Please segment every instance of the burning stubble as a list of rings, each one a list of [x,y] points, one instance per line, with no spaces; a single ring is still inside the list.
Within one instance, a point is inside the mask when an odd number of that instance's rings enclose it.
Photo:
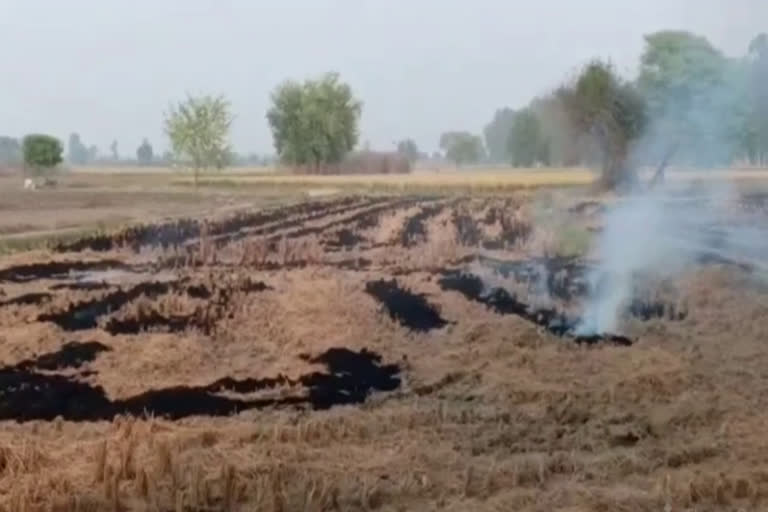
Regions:
[[[589,292],[581,320],[576,329],[577,334],[584,335],[614,332],[619,328],[621,312],[636,296],[638,284],[649,280],[678,278],[699,263],[731,264],[748,271],[757,268],[766,269],[761,262],[768,254],[768,232],[756,226],[749,225],[749,220],[738,206],[738,197],[728,184],[720,184],[683,189],[670,184],[658,189],[638,191],[609,208],[605,214],[604,229],[593,249],[597,265],[588,278]]]

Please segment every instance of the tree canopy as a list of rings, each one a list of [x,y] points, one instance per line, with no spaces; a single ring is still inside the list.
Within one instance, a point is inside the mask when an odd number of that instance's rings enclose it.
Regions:
[[[646,100],[649,118],[651,122],[647,139],[652,141],[645,149],[647,153],[654,155],[668,150],[668,146],[677,145],[680,157],[694,164],[722,163],[730,159],[735,133],[743,124],[745,112],[738,113],[738,97],[741,93],[739,82],[742,72],[738,68],[738,63],[730,61],[704,37],[682,31],[661,31],[646,36],[638,81],[638,88]]]
[[[136,153],[138,161],[140,165],[148,165],[152,163],[153,159],[153,149],[147,138],[144,138],[141,145],[137,149]]]
[[[485,127],[483,132],[489,159],[495,163],[507,162],[511,156],[509,152],[509,134],[514,124],[515,116],[515,111],[507,107],[496,110],[492,119]]]
[[[281,160],[289,165],[308,166],[316,173],[322,165],[341,163],[345,155],[355,147],[359,138],[358,124],[362,109],[362,103],[355,98],[349,85],[340,81],[338,73],[328,73],[317,79],[309,79],[303,82],[287,81],[278,86],[271,95],[272,106],[267,113],[267,119],[271,129],[275,148]]]
[[[401,155],[407,158],[409,162],[413,163],[420,157],[420,153],[418,147],[415,142],[411,139],[405,139],[398,142],[397,147],[397,152]]]
[[[73,133],[69,135],[68,146],[68,159],[71,164],[83,165],[87,163],[89,158],[89,153],[88,149],[82,141],[80,135],[77,133]]]
[[[9,165],[18,164],[22,162],[22,154],[21,145],[18,140],[12,137],[4,136],[0,136],[0,165],[4,164]]]
[[[597,60],[589,63],[573,78],[552,92],[534,98],[527,106],[515,109],[520,116],[512,116],[512,109],[505,107],[497,110],[484,133],[493,161],[502,153],[497,147],[498,137],[506,135],[508,159],[517,165],[528,165],[536,160],[536,154],[547,156],[537,160],[555,165],[595,165],[600,167],[605,185],[610,187],[635,180],[635,169],[642,165],[658,166],[660,172],[668,161],[697,166],[726,165],[738,159],[747,159],[752,163],[765,165],[768,161],[768,34],[758,34],[751,41],[742,58],[729,58],[702,36],[683,31],[665,30],[646,35],[638,75],[629,79],[622,76],[608,63]],[[537,129],[547,149],[538,152]]]
[[[601,179],[606,187],[614,187],[634,180],[632,169],[627,164],[631,143],[641,135],[646,122],[645,101],[632,84],[620,78],[611,65],[600,61],[594,61],[585,67],[573,82],[558,89],[558,95],[573,125],[591,137],[599,150],[598,156],[602,169]]]
[[[63,148],[61,142],[53,136],[41,134],[31,134],[24,137],[22,145],[23,157],[25,164],[29,168],[36,174],[41,174],[53,168],[62,162],[62,158]]]
[[[482,140],[479,136],[464,131],[444,132],[440,139],[440,147],[445,153],[446,158],[451,161],[460,166],[466,164],[477,163],[484,159],[485,153]]]
[[[530,167],[537,163],[549,164],[549,156],[548,142],[541,128],[541,123],[531,108],[525,108],[514,115],[507,142],[507,152],[511,157],[512,164],[517,167]]]
[[[225,97],[205,95],[197,97],[191,96],[175,105],[171,106],[165,117],[165,130],[170,140],[173,151],[180,159],[191,164],[196,185],[200,171],[213,168],[221,169],[228,164],[231,154],[229,134],[233,117],[230,111],[230,103]]]
[[[749,111],[744,148],[752,162],[764,165],[768,164],[768,34],[762,32],[752,40],[749,46],[748,78],[749,100]]]

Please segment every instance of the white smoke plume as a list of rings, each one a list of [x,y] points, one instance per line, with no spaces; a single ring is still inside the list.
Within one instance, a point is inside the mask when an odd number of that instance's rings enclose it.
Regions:
[[[710,184],[692,190],[670,184],[658,189],[642,191],[620,200],[606,211],[604,229],[594,248],[598,265],[589,277],[589,295],[583,315],[575,333],[579,335],[614,333],[618,331],[622,311],[634,297],[635,288],[640,279],[667,279],[676,277],[703,261],[740,264],[750,267],[762,266],[761,260],[768,256],[768,231],[745,223],[745,217],[734,213],[737,196],[727,182],[713,180]]]

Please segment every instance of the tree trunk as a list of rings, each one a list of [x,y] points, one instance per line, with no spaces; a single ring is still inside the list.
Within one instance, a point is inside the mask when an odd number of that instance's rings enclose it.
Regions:
[[[676,142],[669,147],[667,151],[664,155],[649,185],[649,188],[653,188],[655,186],[659,183],[663,183],[665,179],[665,170],[669,163],[671,159],[677,151],[679,144]]]

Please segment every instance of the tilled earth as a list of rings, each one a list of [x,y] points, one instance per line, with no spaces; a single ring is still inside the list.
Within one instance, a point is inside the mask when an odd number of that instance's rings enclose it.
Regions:
[[[531,221],[528,196],[496,198],[343,197],[207,220],[189,219],[128,229],[115,235],[90,237],[46,253],[29,253],[7,258],[0,270],[0,355],[0,510],[312,511],[349,510],[750,510],[768,506],[768,451],[764,434],[768,421],[767,295],[750,267],[705,259],[676,282],[648,283],[622,311],[622,332],[587,337],[572,334],[588,291],[586,277],[595,261],[554,255],[547,245],[548,229]],[[560,205],[569,218],[591,226],[601,211],[576,205]]]

